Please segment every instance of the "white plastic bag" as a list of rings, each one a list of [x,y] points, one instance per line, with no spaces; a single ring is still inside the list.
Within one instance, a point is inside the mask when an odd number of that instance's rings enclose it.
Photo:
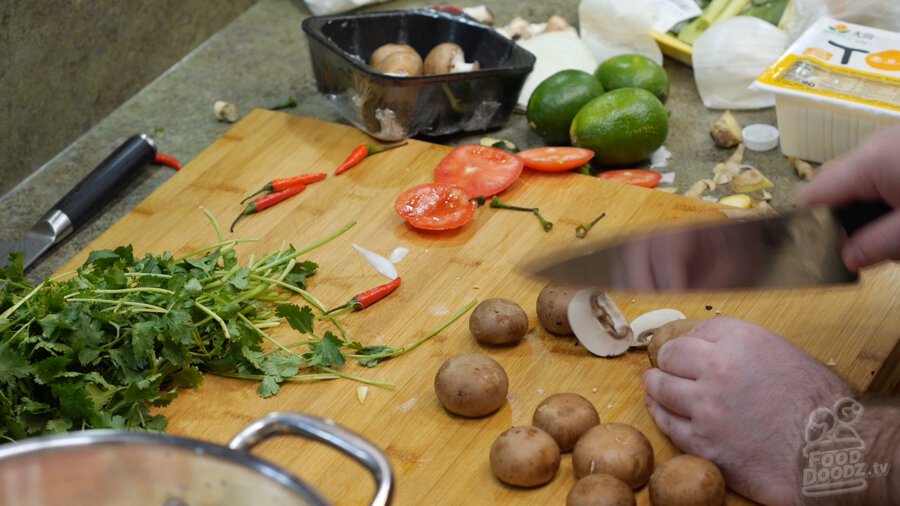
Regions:
[[[756,109],[774,106],[774,95],[763,91],[747,89],[757,77],[783,54],[788,45],[786,33],[769,23],[758,18],[747,16],[739,16],[716,24],[706,30],[693,45],[692,62],[696,84],[703,104],[709,109]]]
[[[389,0],[305,0],[305,3],[312,14],[317,16],[341,13],[358,8],[363,6],[387,2]]]
[[[598,63],[618,54],[630,53],[641,54],[650,58],[659,64],[663,63],[662,52],[651,35],[658,8],[653,0],[582,0],[578,9],[580,35]]]

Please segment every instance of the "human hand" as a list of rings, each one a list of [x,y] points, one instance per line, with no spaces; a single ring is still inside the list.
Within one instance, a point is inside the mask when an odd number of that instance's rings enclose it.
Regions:
[[[823,164],[812,181],[800,187],[796,195],[797,205],[805,206],[817,204],[835,208],[858,202],[881,201],[892,207],[894,211],[854,233],[843,247],[842,257],[849,270],[854,270],[886,260],[900,260],[900,124],[879,131],[856,148],[837,158]]]
[[[823,364],[779,336],[761,327],[735,319],[718,317],[700,324],[683,337],[668,342],[662,346],[657,357],[658,368],[649,369],[644,376],[647,407],[660,429],[683,451],[711,460],[719,466],[730,488],[751,499],[766,504],[795,504],[801,501],[801,462],[805,428],[808,416],[815,408],[832,405],[836,399],[850,395],[849,388]]]

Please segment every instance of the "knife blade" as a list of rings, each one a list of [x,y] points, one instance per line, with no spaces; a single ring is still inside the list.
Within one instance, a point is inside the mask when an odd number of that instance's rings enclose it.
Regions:
[[[55,205],[35,223],[22,239],[0,241],[0,268],[5,268],[9,263],[9,257],[12,252],[24,252],[24,269],[32,265],[37,259],[53,246],[57,244],[83,225],[121,190],[136,177],[142,167],[153,160],[156,154],[156,146],[153,140],[145,134],[138,134],[129,138],[107,157]]]
[[[840,255],[840,248],[848,235],[892,210],[884,203],[863,203],[836,210],[821,208],[806,208],[769,218],[733,220],[711,224],[662,228],[606,242],[576,253],[562,261],[547,259],[538,262],[530,269],[540,277],[562,282],[581,284],[589,283],[608,288],[638,291],[670,291],[719,290],[745,288],[783,288],[857,282],[858,276],[845,267]]]

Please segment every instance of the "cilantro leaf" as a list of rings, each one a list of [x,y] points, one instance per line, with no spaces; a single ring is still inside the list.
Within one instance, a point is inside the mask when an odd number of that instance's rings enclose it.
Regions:
[[[326,367],[338,367],[343,366],[345,362],[345,358],[341,351],[342,341],[330,331],[325,333],[321,341],[318,343],[311,345],[311,355],[308,360],[311,365],[316,365]]]
[[[276,310],[276,315],[285,319],[292,328],[302,333],[312,335],[314,332],[314,317],[311,308],[307,306],[302,307],[292,304],[280,304]]]

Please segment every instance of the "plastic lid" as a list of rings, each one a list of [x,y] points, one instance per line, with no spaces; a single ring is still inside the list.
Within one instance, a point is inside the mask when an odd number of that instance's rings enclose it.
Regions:
[[[774,126],[763,124],[753,124],[745,127],[742,131],[743,142],[746,148],[755,151],[768,151],[774,149],[779,144],[779,130]]]

